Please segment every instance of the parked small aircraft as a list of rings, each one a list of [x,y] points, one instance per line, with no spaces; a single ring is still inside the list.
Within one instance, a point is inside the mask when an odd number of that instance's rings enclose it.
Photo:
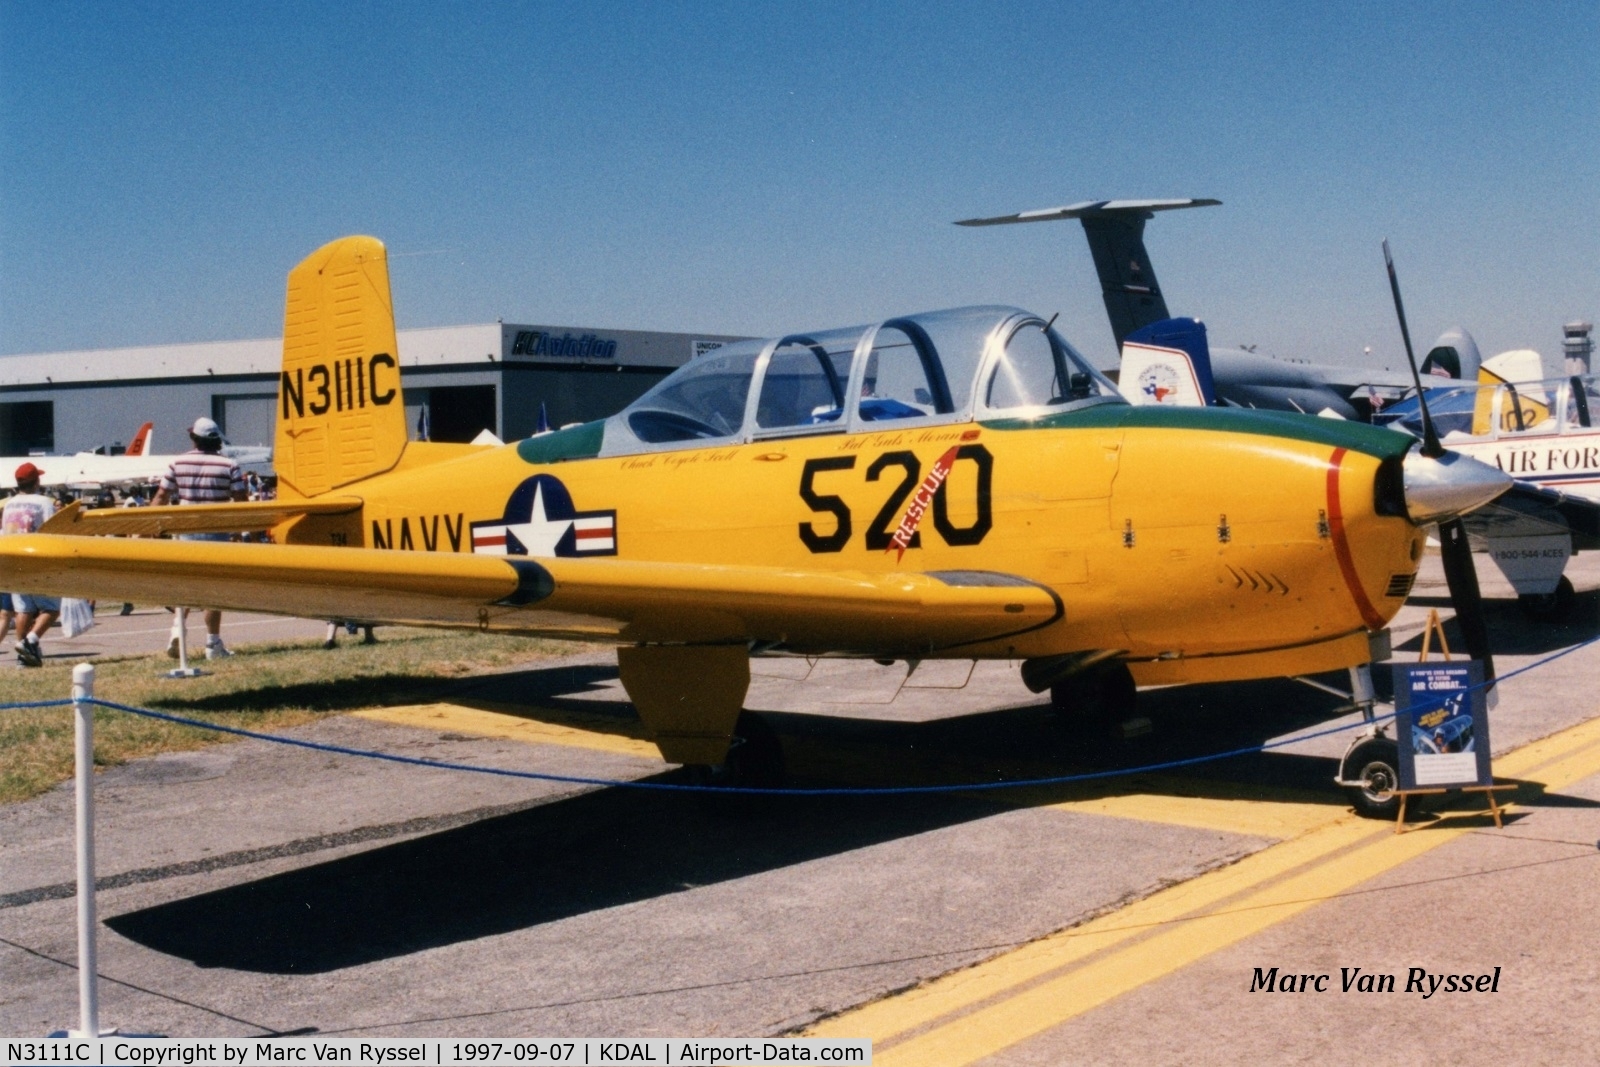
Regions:
[[[1012,307],[970,307],[727,345],[690,361],[614,417],[492,448],[407,441],[384,246],[372,237],[348,237],[317,250],[290,273],[275,452],[281,491],[275,502],[59,513],[41,533],[0,538],[0,585],[4,588],[615,642],[622,682],[666,760],[705,767],[714,781],[774,782],[782,750],[760,719],[742,712],[751,655],[808,654],[903,660],[1000,658],[1021,661],[1024,680],[1065,709],[1136,686],[1312,673],[1360,666],[1412,586],[1428,523],[1482,506],[1510,483],[1499,470],[1463,457],[1424,457],[1410,436],[1365,425],[1272,412],[1134,407],[1045,320]],[[275,545],[81,536],[271,528]],[[1367,805],[1388,799],[1378,781]]]
[[[60,488],[79,490],[146,485],[164,475],[176,456],[169,454],[152,454],[147,451],[154,424],[147,421],[141,425],[130,445],[123,453],[81,452],[70,455],[25,457],[45,470],[40,482],[42,488],[49,490]],[[272,448],[264,446],[239,446],[224,444],[223,452],[244,467],[255,469],[261,473],[270,473]],[[0,457],[0,490],[16,489],[14,471],[25,459],[21,457]]]

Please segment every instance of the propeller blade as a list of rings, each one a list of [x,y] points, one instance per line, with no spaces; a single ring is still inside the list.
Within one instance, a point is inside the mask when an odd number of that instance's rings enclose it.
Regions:
[[[1483,663],[1485,682],[1493,682],[1495,674],[1480,590],[1464,525],[1459,518],[1441,522],[1438,527],[1441,545],[1441,556],[1446,579],[1469,656]]]
[[[1431,417],[1411,341],[1395,268],[1386,237],[1382,245],[1390,286],[1409,364],[1417,392],[1423,430],[1422,455],[1432,458],[1442,455],[1444,451]]]

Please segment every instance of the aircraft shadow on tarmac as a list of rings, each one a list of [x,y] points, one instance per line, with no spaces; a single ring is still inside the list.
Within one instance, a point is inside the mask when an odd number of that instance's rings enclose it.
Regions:
[[[534,720],[550,720],[552,711],[563,725],[581,724],[586,729],[615,736],[642,739],[649,737],[631,704],[624,699],[598,699],[588,694],[600,693],[621,694],[615,662],[539,667],[458,680],[437,697],[456,705]]]
[[[379,706],[423,703],[441,699],[452,682],[448,679],[428,679],[409,674],[393,673],[342,679],[262,686],[251,690],[232,691],[197,697],[178,695],[148,700],[150,707],[173,711],[242,712],[297,707],[320,711],[343,711]]]
[[[444,701],[495,710],[513,710],[511,706],[541,705],[596,720],[597,726],[616,719],[619,733],[643,736],[637,729],[638,719],[627,702],[573,698],[580,693],[602,689],[618,679],[617,667],[613,664],[570,664],[461,679],[429,679],[410,674],[387,674],[270,686],[198,697],[175,696],[150,700],[150,706],[163,709],[220,712],[271,710],[291,705],[325,712]],[[538,708],[529,706],[530,717],[537,717]]]
[[[1184,769],[1182,781],[1149,774],[1007,796],[988,794],[789,798],[714,799],[613,788],[569,796],[527,809],[110,918],[106,925],[142,945],[201,965],[270,973],[321,973],[510,931],[794,865],[1060,798],[1127,792],[1256,797],[1285,788],[1304,800],[1344,803],[1330,784],[1334,759],[1267,752]],[[1074,729],[1039,705],[921,723],[768,713],[782,738],[794,785],[921,785],[1030,778],[1139,766],[1249,746],[1327,721],[1337,701],[1287,680],[1153,691],[1142,709],[1157,723],[1154,735],[1126,745]],[[615,668],[600,666],[543,678],[540,671],[519,672],[542,703],[615,676]],[[686,780],[675,770],[659,780]]]

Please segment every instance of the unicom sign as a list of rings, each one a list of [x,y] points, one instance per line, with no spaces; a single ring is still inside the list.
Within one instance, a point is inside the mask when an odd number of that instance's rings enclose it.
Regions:
[[[586,333],[576,337],[568,332],[558,336],[545,331],[521,330],[516,334],[511,352],[514,356],[531,356],[608,359],[616,358],[617,341]]]

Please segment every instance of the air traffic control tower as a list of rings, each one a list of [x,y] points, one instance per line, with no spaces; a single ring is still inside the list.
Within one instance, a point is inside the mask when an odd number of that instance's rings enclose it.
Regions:
[[[1569,376],[1585,376],[1590,373],[1593,342],[1591,335],[1593,324],[1586,321],[1574,321],[1564,325],[1564,347],[1566,360],[1565,373]]]

